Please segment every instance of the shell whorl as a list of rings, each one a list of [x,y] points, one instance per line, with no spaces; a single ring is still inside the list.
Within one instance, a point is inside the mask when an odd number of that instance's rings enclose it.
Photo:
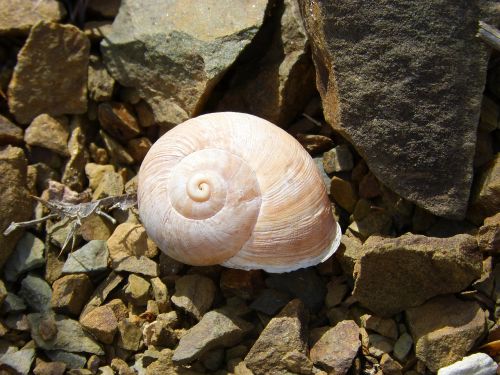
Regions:
[[[224,264],[230,267],[245,269],[262,269],[272,272],[281,272],[316,264],[328,257],[338,246],[340,231],[333,218],[329,201],[319,173],[311,158],[297,141],[286,132],[263,119],[241,113],[223,112],[200,116],[180,124],[160,138],[151,148],[141,166],[138,182],[138,200],[140,216],[149,235],[163,251],[177,260],[194,265]]]

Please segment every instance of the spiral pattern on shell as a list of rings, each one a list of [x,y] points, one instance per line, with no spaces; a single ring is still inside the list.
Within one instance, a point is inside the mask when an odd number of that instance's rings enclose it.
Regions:
[[[205,265],[222,264],[229,267],[244,269],[263,269],[270,272],[283,272],[316,264],[328,258],[338,247],[341,231],[332,214],[331,206],[321,177],[313,160],[296,140],[283,130],[265,120],[244,113],[222,112],[203,115],[180,124],[161,137],[152,147],[142,163],[138,179],[138,203],[140,217],[149,235],[163,251],[173,258],[190,265]]]

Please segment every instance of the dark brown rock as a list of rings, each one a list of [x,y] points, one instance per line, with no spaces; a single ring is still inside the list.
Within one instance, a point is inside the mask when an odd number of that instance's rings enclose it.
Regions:
[[[296,137],[303,147],[312,155],[314,155],[325,151],[329,149],[333,146],[333,141],[329,137],[321,135],[311,134],[297,134]]]
[[[406,316],[415,344],[416,357],[423,361],[430,370],[435,372],[442,367],[447,366],[463,358],[471,349],[486,330],[486,315],[476,302],[460,300],[453,296],[449,295],[434,298],[421,306],[406,310]]]
[[[287,368],[287,364],[284,358],[286,354],[295,351],[303,354],[307,354],[307,312],[300,300],[296,299],[289,302],[280,313],[269,322],[256,341],[245,358],[246,366],[256,375],[262,375],[267,374],[272,375],[283,374]]]
[[[109,134],[121,141],[127,141],[139,135],[140,129],[137,120],[134,115],[128,107],[122,103],[118,102],[107,102],[99,104],[98,108],[98,118],[101,125]]]
[[[311,349],[310,356],[312,361],[317,365],[331,373],[342,375],[346,374],[350,367],[361,345],[359,328],[353,320],[346,320],[339,323],[334,327],[327,330],[314,345]]]
[[[458,292],[466,288],[474,280],[481,276],[482,262],[482,257],[477,247],[477,243],[474,237],[463,234],[448,238],[435,238],[418,235],[407,234],[397,238],[390,238],[372,237],[363,244],[363,254],[356,264],[354,271],[356,278],[353,296],[364,306],[381,316],[389,316],[413,306],[417,306],[432,297],[442,294]]]
[[[467,207],[469,192],[473,176],[472,163],[474,155],[476,131],[486,76],[488,49],[476,36],[478,20],[484,17],[480,2],[434,1],[424,3],[420,1],[390,2],[371,1],[363,4],[346,0],[336,2],[300,0],[306,28],[311,40],[317,75],[317,87],[321,95],[326,119],[332,127],[349,139],[363,157],[377,178],[401,196],[438,215],[453,218],[463,218]]]
[[[75,316],[79,314],[93,291],[93,286],[89,277],[85,274],[73,274],[71,275],[67,275],[55,281],[52,286],[53,290],[52,294],[51,303],[52,308],[57,312]]]
[[[225,294],[237,296],[244,299],[253,299],[259,291],[265,286],[264,281],[264,276],[262,270],[255,270],[247,271],[235,269],[224,269],[221,275],[220,284],[221,289]]]
[[[25,44],[19,53],[18,59],[8,91],[9,107],[18,122],[22,124],[27,124],[40,114],[45,113],[53,116],[84,113],[87,108],[87,74],[90,44],[86,36],[74,26],[43,22],[40,22],[33,27]]]

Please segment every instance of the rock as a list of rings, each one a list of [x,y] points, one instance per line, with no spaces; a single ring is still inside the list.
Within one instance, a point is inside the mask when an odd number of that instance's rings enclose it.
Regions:
[[[109,164],[103,165],[92,163],[88,163],[85,167],[85,173],[89,181],[89,186],[93,191],[98,187],[104,175],[109,172],[115,172],[114,166]]]
[[[80,233],[82,237],[85,241],[94,241],[92,240],[106,241],[112,234],[114,230],[114,225],[109,220],[102,217],[98,215],[92,215],[92,216],[83,221],[82,220],[82,225],[80,228]],[[106,250],[107,253],[107,247]]]
[[[148,281],[134,274],[130,274],[128,278],[128,282],[124,290],[124,292],[127,298],[133,305],[140,306],[145,306],[149,298],[150,285]]]
[[[33,372],[36,375],[63,375],[66,370],[66,364],[62,362],[45,362],[41,360],[37,359],[37,362]]]
[[[435,297],[435,298],[418,307],[411,308],[406,311],[406,316],[416,347],[416,355],[430,370],[435,372],[440,368],[451,364],[463,358],[471,349],[479,338],[484,334],[486,327],[486,315],[476,302],[460,300],[451,295]]]
[[[21,274],[42,266],[45,264],[44,253],[45,246],[43,242],[32,234],[28,232],[26,232],[17,244],[14,253],[9,258],[4,269],[5,281],[16,281]]]
[[[310,356],[312,361],[327,371],[342,375],[347,373],[361,345],[359,334],[359,329],[355,322],[351,320],[346,320],[338,324],[324,333],[311,349]]]
[[[331,185],[331,179],[326,173],[323,166],[323,158],[321,157],[315,157],[313,159],[320,172],[322,178],[328,195],[330,195]]]
[[[118,164],[131,165],[135,163],[133,157],[127,152],[123,146],[122,146],[102,130],[98,133],[102,139],[104,143],[105,148],[113,164]]]
[[[349,140],[363,157],[377,178],[402,197],[428,210],[436,215],[459,219],[465,216],[473,173],[472,166],[476,133],[477,124],[485,81],[488,55],[487,48],[476,38],[477,22],[485,16],[478,4],[434,1],[424,6],[419,2],[411,2],[402,9],[394,3],[379,2],[361,11],[356,3],[346,0],[334,3],[300,0],[306,28],[312,42],[313,56],[317,69],[317,88],[320,93],[327,122]],[[457,30],[459,38],[449,33],[450,29]],[[468,77],[458,82],[456,77]],[[458,60],[462,61],[459,67],[455,66]]]
[[[172,360],[174,352],[170,349],[163,349],[158,359],[152,363],[147,367],[145,375],[200,375],[206,372],[198,372],[193,369],[186,367],[177,366]]]
[[[226,89],[223,97],[217,106],[217,111],[232,111],[249,113],[265,119],[279,126],[286,126],[297,116],[307,103],[314,91],[314,69],[309,56],[309,45],[300,14],[298,3],[294,0],[287,0],[272,9],[274,20],[272,29],[267,37],[270,42],[266,49],[266,53],[256,59],[251,59],[245,64],[239,64],[237,70],[232,78],[230,87]]]
[[[363,246],[363,254],[355,266],[356,280],[353,295],[361,304],[382,317],[390,316],[409,307],[418,306],[428,299],[437,295],[458,292],[464,289],[474,280],[481,276],[482,258],[474,238],[464,234],[448,238],[435,238],[409,234],[396,238],[371,237]]]
[[[145,276],[158,277],[158,264],[152,260],[144,256],[137,257],[135,256],[129,256],[118,262],[113,262],[113,269],[117,272],[124,272],[135,273],[140,274]]]
[[[157,278],[152,278],[150,281],[152,288],[152,292],[154,299],[158,304],[161,312],[162,309],[166,309],[169,303],[169,295],[168,290],[166,286],[160,278],[156,277]]]
[[[330,192],[335,202],[339,204],[343,208],[350,213],[352,213],[358,199],[356,189],[353,183],[349,181],[336,176],[331,179],[331,185]]]
[[[8,293],[4,283],[1,279],[0,282],[0,306],[5,301],[8,295]]]
[[[496,252],[500,251],[500,213],[498,213],[491,217],[485,219],[483,225],[479,229],[477,236],[479,248],[481,251],[488,252]]]
[[[69,156],[68,148],[67,141],[68,143],[69,131],[67,121],[65,118],[57,119],[46,114],[41,114],[34,119],[26,130],[25,132],[24,139],[28,145],[41,147],[52,151],[64,157]]]
[[[377,178],[370,172],[365,175],[361,180],[359,184],[359,194],[362,198],[367,199],[372,199],[377,197],[381,195],[381,191],[380,184]]]
[[[325,299],[325,304],[327,308],[331,308],[340,304],[346,295],[349,290],[348,286],[346,284],[342,283],[337,280],[332,280],[327,285],[327,293]]]
[[[393,319],[385,319],[373,315],[365,314],[360,317],[361,326],[367,329],[378,333],[388,338],[395,340],[398,338],[398,329],[396,323]]]
[[[300,143],[311,155],[315,155],[323,152],[329,149],[334,145],[332,140],[328,137],[323,135],[309,134],[297,134],[296,137]]]
[[[132,351],[136,351],[140,348],[142,339],[142,331],[140,326],[137,322],[127,318],[122,320],[118,324],[118,335],[117,346],[123,349]]]
[[[5,371],[8,375],[12,371],[16,374],[28,374],[30,370],[35,357],[35,349],[24,349],[11,353],[7,353],[0,357],[0,371]]]
[[[174,347],[178,341],[176,332],[173,329],[179,324],[179,319],[175,310],[167,313],[159,314],[154,322],[145,325],[143,332],[146,345],[151,346],[149,345],[164,347]]]
[[[15,231],[6,236],[3,233],[12,222],[19,222],[29,220],[32,215],[32,205],[28,196],[28,190],[26,189],[27,177],[27,162],[23,150],[19,148],[10,146],[0,147],[0,176],[2,176],[2,182],[0,185],[0,267],[1,270],[14,249],[23,232],[20,230]]]
[[[280,291],[289,293],[293,296],[300,299],[309,310],[318,311],[322,306],[326,293],[326,289],[323,282],[316,272],[314,268],[307,268],[291,272],[279,274],[271,274],[266,280],[266,284],[268,287],[276,289]]]
[[[476,353],[469,356],[465,357],[461,360],[450,365],[439,369],[438,371],[438,375],[464,375],[468,374],[481,375],[495,375],[497,372],[498,365],[491,357],[486,354],[482,353]]]
[[[260,270],[252,270],[248,271],[236,269],[224,269],[221,274],[220,283],[220,288],[225,295],[234,295],[247,300],[255,298],[258,292],[265,286],[263,272]]]
[[[46,263],[44,277],[48,283],[52,283],[56,280],[62,276],[62,270],[64,263],[59,257],[60,250],[51,245],[46,249]]]
[[[44,113],[53,116],[84,113],[87,108],[87,74],[90,44],[85,35],[74,26],[43,22],[39,22],[31,29],[28,39],[19,53],[16,67],[9,85],[8,97],[9,107],[18,122],[22,124],[27,124],[37,116]],[[50,93],[50,95],[40,95],[40,93]]]
[[[119,358],[114,358],[111,362],[111,366],[113,370],[117,373],[121,375],[135,375],[136,373],[129,367],[125,361]]]
[[[283,292],[273,289],[264,289],[260,295],[251,303],[250,308],[268,315],[273,316],[289,302],[292,298],[289,293]]]
[[[349,226],[348,229],[362,239],[366,239],[373,235],[389,236],[391,234],[392,224],[392,218],[385,212],[378,209],[370,209],[369,213],[361,219],[353,221]]]
[[[88,9],[92,12],[96,13],[102,17],[111,18],[115,18],[117,14],[121,4],[121,0],[109,0],[105,2],[98,0],[90,0],[88,3]]]
[[[61,271],[66,274],[83,273],[95,274],[106,270],[107,268],[108,257],[109,253],[105,241],[99,240],[92,240],[77,250],[70,253]]]
[[[366,334],[365,336],[366,338],[363,343],[363,346],[367,348],[369,355],[378,358],[382,357],[385,354],[387,354],[393,351],[393,342],[392,342],[383,336],[376,334]]]
[[[108,197],[113,197],[117,196],[122,195],[124,188],[124,183],[123,178],[121,174],[116,172],[106,172],[103,176],[99,184],[95,190],[92,197],[93,200],[97,200]]]
[[[500,153],[497,153],[494,159],[486,165],[477,178],[475,185],[471,194],[471,203],[468,214],[468,218],[479,226],[485,218],[497,214],[500,210]]]
[[[29,331],[29,327],[28,322],[26,315],[22,314],[10,314],[10,315],[4,318],[3,321],[3,325],[9,329],[23,332],[27,332]]]
[[[44,339],[40,327],[40,323],[45,317],[43,314],[36,313],[27,315],[31,329],[31,335],[38,347],[47,350],[65,350],[63,351],[78,353],[83,352],[101,355],[105,353],[100,346],[83,330],[81,325],[76,321],[61,315],[55,315],[55,324],[57,328],[57,332],[54,337],[48,340]]]
[[[65,364],[69,369],[79,369],[84,367],[86,363],[86,357],[83,355],[68,352],[60,350],[55,350],[53,351],[45,351],[45,353],[50,360],[57,362],[61,362]]]
[[[212,280],[207,277],[195,274],[191,275],[186,275],[176,280],[175,285],[175,293],[171,298],[172,303],[194,316],[196,319],[201,320],[202,316],[208,311],[212,304],[215,296],[216,288]]]
[[[313,370],[313,362],[309,359],[307,355],[297,350],[292,351],[287,353],[283,358],[286,368],[293,373],[300,374],[310,374],[314,373]]]
[[[119,102],[105,102],[98,105],[98,118],[100,124],[105,131],[115,138],[121,141],[127,141],[139,135],[141,130],[135,117],[130,108]]]
[[[151,141],[145,137],[140,138],[132,139],[127,142],[127,149],[129,153],[134,159],[137,163],[141,163],[145,157],[152,145]]]
[[[100,306],[91,311],[80,320],[82,327],[103,343],[108,344],[112,344],[114,336],[118,328],[118,321],[112,309],[107,306]]]
[[[216,310],[212,310],[204,315],[200,322],[191,328],[181,337],[178,345],[174,352],[172,359],[176,364],[186,364],[198,359],[208,352],[217,348],[234,346],[242,340],[245,334],[249,332],[252,328],[251,324],[239,318],[230,316]]]
[[[140,224],[137,224],[125,222],[117,226],[111,236],[107,241],[107,246],[109,250],[111,259],[116,262],[118,262],[131,255],[140,256],[145,256],[151,258],[157,254],[158,250],[153,241],[148,237],[144,227]]]
[[[481,105],[481,110],[479,126],[479,130],[487,132],[491,132],[497,129],[498,125],[499,115],[498,107],[494,100],[493,100],[487,96],[483,95]]]
[[[383,354],[381,359],[380,362],[380,366],[384,374],[385,375],[402,375],[403,366],[392,358],[387,354]]]
[[[344,144],[338,146],[323,154],[323,163],[324,169],[326,173],[332,173],[337,172],[348,171],[352,170],[354,166],[353,161],[353,157],[348,145]]]
[[[0,145],[5,145],[9,144],[14,145],[22,145],[24,139],[23,134],[23,130],[5,117],[0,115]]]
[[[127,307],[121,299],[114,299],[105,305],[105,306],[109,307],[113,312],[117,320],[120,321],[126,319],[129,315],[129,311]]]
[[[108,296],[122,281],[124,277],[118,274],[111,272],[108,276],[95,290],[93,294],[85,306],[80,316],[80,320],[81,319],[92,310],[101,305],[105,301]]]
[[[51,21],[56,22],[62,20],[66,13],[63,4],[55,0],[2,0],[0,3],[0,35],[27,35],[31,28],[39,21]]]
[[[175,125],[197,114],[208,97],[212,89],[246,46],[250,43],[262,24],[268,4],[266,0],[259,0],[251,4],[243,1],[225,3],[220,1],[198,2],[148,0],[139,3],[124,0],[112,27],[112,33],[101,44],[104,61],[111,75],[124,86],[136,88],[142,97],[151,107],[155,115],[156,122],[165,125]]]
[[[50,303],[52,295],[52,291],[51,288],[45,280],[38,276],[32,274],[28,274],[21,282],[21,288],[19,292],[19,296],[23,298],[26,304],[30,307],[35,311],[40,312],[44,312],[50,310],[51,306]]]
[[[82,191],[86,186],[85,172],[84,171],[89,158],[86,148],[86,140],[81,126],[74,126],[74,128],[71,132],[68,144],[68,150],[70,157],[65,165],[62,177],[61,182],[71,189],[78,191]]]
[[[294,299],[287,304],[276,317],[272,318],[262,332],[248,353],[245,358],[245,364],[255,375],[268,374],[282,374],[287,367],[283,357],[288,353],[294,351],[307,355],[307,322],[308,318],[306,310],[303,303],[299,299]]]
[[[94,55],[90,55],[88,70],[88,84],[89,98],[97,102],[111,101],[115,86],[115,81],[108,72],[105,67],[99,56]]]
[[[89,277],[85,274],[73,274],[64,276],[54,282],[52,286],[53,289],[51,301],[51,305],[55,312],[70,315],[77,316],[81,311],[84,305],[92,293],[93,287]]]
[[[343,272],[351,278],[354,279],[353,273],[355,264],[361,257],[364,252],[364,247],[363,249],[362,243],[359,239],[351,235],[344,234],[341,238],[341,242],[339,247],[335,255],[339,262]]]
[[[21,298],[14,294],[9,292],[5,295],[6,291],[3,281],[0,285],[0,305],[1,309],[0,311],[3,316],[10,313],[18,313],[24,311],[27,307],[22,298]]]

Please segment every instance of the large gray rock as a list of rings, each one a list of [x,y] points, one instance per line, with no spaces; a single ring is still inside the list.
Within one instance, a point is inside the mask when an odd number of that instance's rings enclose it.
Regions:
[[[90,42],[84,34],[74,26],[46,22],[42,21],[33,26],[26,42],[18,55],[18,61],[15,67],[8,91],[8,102],[10,110],[20,124],[27,124],[37,116],[44,113],[54,116],[65,114],[75,114],[84,113],[87,108],[87,79]]]
[[[257,62],[253,59],[238,67],[235,75],[231,80],[231,85],[218,105],[217,110],[246,112],[266,119],[280,126],[287,126],[304,107],[314,92],[314,68],[310,56],[310,47],[302,21],[297,0],[286,0],[272,10],[275,18],[269,37],[270,43],[265,53]]]
[[[482,256],[477,247],[477,243],[474,237],[463,234],[448,238],[436,238],[410,234],[395,238],[372,237],[365,242],[362,255],[354,267],[354,273],[356,278],[353,296],[363,305],[379,315],[384,316],[390,316],[409,307],[418,306],[428,299],[437,295],[458,292],[466,288],[474,280],[481,276]]]
[[[250,43],[262,24],[267,6],[268,0],[210,0],[206,1],[188,0],[152,0],[142,1],[124,0],[113,24],[111,34],[101,44],[104,61],[111,75],[124,86],[136,88],[140,94],[152,108],[157,123],[168,125],[175,125],[198,113],[214,86],[246,46]]]
[[[479,19],[486,16],[481,9],[482,1],[433,0],[429,1],[409,0],[390,2],[371,0],[367,2],[349,1],[300,0],[306,28],[311,39],[317,74],[316,81],[323,103],[326,120],[353,143],[377,178],[398,194],[437,215],[452,218],[464,218],[472,180],[476,133],[485,82],[488,50],[475,35]]]

